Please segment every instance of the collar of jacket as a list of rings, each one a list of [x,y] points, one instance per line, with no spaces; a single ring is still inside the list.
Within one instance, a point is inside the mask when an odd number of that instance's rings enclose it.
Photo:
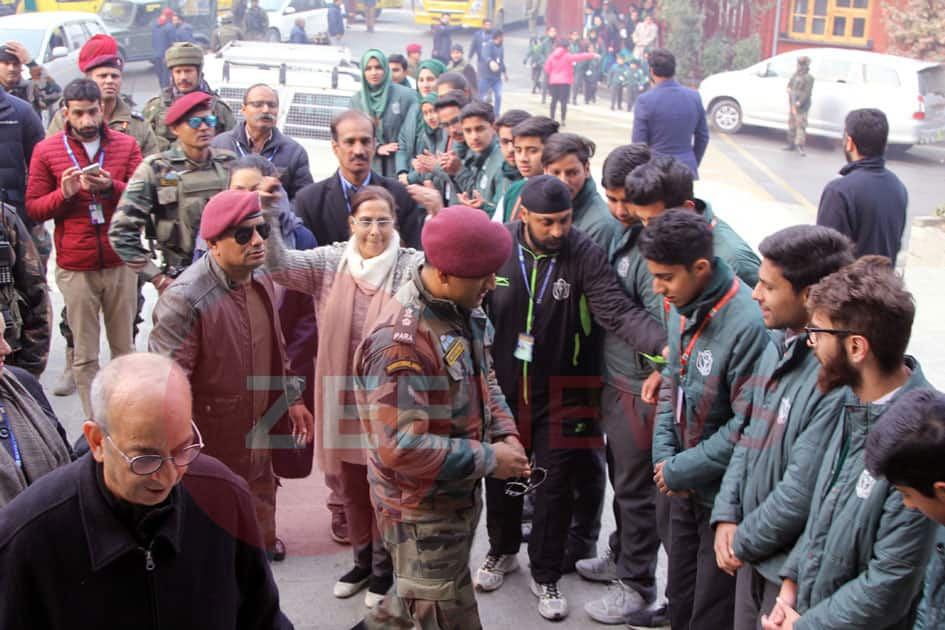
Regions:
[[[173,83],[165,89],[164,88],[165,104],[170,105],[176,99],[185,94],[185,93],[179,91]],[[216,96],[215,92],[210,87],[204,78],[201,69],[199,81],[195,89],[190,92],[197,91],[203,92],[212,96]],[[211,103],[211,108],[213,107],[213,103]]]
[[[670,87],[679,87],[679,83],[673,78],[669,78],[654,85],[654,89],[658,89]]]
[[[734,278],[734,273],[727,263],[716,255],[712,260],[713,268],[711,277],[707,286],[697,298],[688,304],[681,307],[677,307],[677,311],[684,317],[691,318],[693,323],[701,319],[729,289]]]
[[[206,261],[207,266],[211,276],[228,291],[234,290],[246,284],[254,282],[257,280],[260,274],[265,273],[262,267],[253,270],[247,283],[235,283],[229,278],[209,250],[203,257]]]
[[[467,166],[474,169],[478,169],[482,167],[488,159],[494,150],[498,150],[498,136],[495,135],[490,143],[482,152],[478,153],[470,151],[466,158]]]
[[[422,263],[411,270],[411,278],[417,290],[421,300],[432,312],[436,317],[455,322],[465,328],[467,324],[470,313],[452,301],[433,296],[424,285],[420,273],[423,267]]]
[[[780,356],[777,366],[774,371],[770,380],[771,383],[800,366],[811,353],[813,349],[807,344],[808,335],[803,332],[796,335],[785,348],[785,343],[786,335],[784,329],[771,332],[772,338],[779,352]]]
[[[904,362],[911,373],[908,379],[890,400],[883,403],[864,403],[860,401],[850,387],[846,387],[844,406],[844,423],[846,428],[855,432],[868,431],[889,407],[893,403],[906,392],[916,389],[930,386],[917,360],[912,355],[905,355]]]
[[[507,161],[503,160],[501,172],[503,177],[512,182],[521,180],[523,178],[516,166],[509,165]]]
[[[68,120],[66,119],[62,133],[66,135],[67,140],[73,145],[73,149],[80,148],[84,152],[84,147],[82,141],[76,138],[72,134],[72,127]],[[100,149],[110,141],[112,132],[105,122],[104,119],[99,128]]]
[[[614,245],[613,250],[609,258],[610,262],[613,264],[617,258],[636,246],[638,238],[644,227],[640,221],[625,229],[619,239]]]
[[[577,222],[578,218],[585,213],[595,197],[599,197],[596,184],[591,176],[588,176],[584,184],[578,193],[574,198],[572,202],[573,212],[573,221]]]
[[[249,138],[246,130],[247,125],[245,120],[238,124],[234,131],[235,139],[249,155],[252,153],[252,143]],[[264,144],[262,150],[264,152],[274,147],[281,142],[281,133],[275,125],[271,132],[270,136]]]
[[[866,170],[883,170],[885,167],[885,158],[882,156],[876,156],[874,157],[865,158],[846,164],[840,169],[839,173],[844,176],[855,170],[863,169]]]
[[[524,221],[518,220],[513,224],[515,241],[516,246],[520,246],[524,252],[528,253],[536,261],[546,258],[563,257],[568,253],[570,244],[574,233],[572,228],[564,238],[561,249],[556,252],[541,254],[535,253],[528,244],[525,235],[525,226]]]
[[[85,533],[92,570],[98,571],[129,552],[139,549],[140,545],[135,539],[133,533],[120,520],[99,488],[96,476],[96,461],[87,453],[81,466],[78,479],[78,498],[80,517]],[[183,526],[184,507],[180,497],[181,489],[179,483],[171,493],[174,508],[172,514],[162,522],[153,539],[161,538],[167,541],[178,554],[181,550],[181,538]]]

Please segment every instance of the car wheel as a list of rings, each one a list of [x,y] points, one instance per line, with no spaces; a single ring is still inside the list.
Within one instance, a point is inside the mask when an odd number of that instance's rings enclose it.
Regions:
[[[742,125],[742,114],[741,109],[736,101],[729,99],[722,99],[713,104],[710,109],[709,118],[713,127],[721,132],[734,134],[738,132]]]
[[[270,42],[275,42],[277,43],[281,41],[281,35],[278,29],[274,28],[270,28],[267,32],[266,36],[266,40]]]

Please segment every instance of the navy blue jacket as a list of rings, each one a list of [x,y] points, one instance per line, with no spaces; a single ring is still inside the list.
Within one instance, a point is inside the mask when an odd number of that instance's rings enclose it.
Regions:
[[[469,64],[473,62],[474,57],[478,56],[481,58],[485,44],[491,41],[491,31],[481,29],[474,34],[469,48],[468,59]]]
[[[461,30],[462,26],[454,25],[447,26],[442,24],[434,24],[431,28],[433,35],[433,43],[432,58],[437,59],[445,63],[450,62],[450,55],[452,44],[452,34]]]
[[[169,21],[162,25],[156,22],[152,32],[152,46],[154,58],[162,63],[164,62],[164,55],[167,49],[177,41],[177,36],[176,27]]]
[[[502,73],[506,72],[504,60],[504,50],[502,45],[498,45],[492,41],[488,41],[483,44],[479,57],[478,68],[478,76],[480,80],[495,81],[501,78]],[[489,62],[495,59],[499,64],[499,72],[491,70]]]
[[[658,84],[637,98],[634,108],[634,118],[632,141],[646,143],[653,153],[674,157],[689,167],[698,180],[698,166],[701,162],[709,141],[709,135],[705,112],[698,92],[682,86],[672,78]]]
[[[849,163],[840,170],[841,177],[829,182],[822,192],[817,215],[817,224],[833,228],[846,235],[854,242],[856,257],[873,254],[889,257],[894,264],[900,247],[907,216],[908,195],[905,187],[898,177],[886,168],[884,158],[880,156],[863,159]]]
[[[304,148],[292,138],[281,133],[278,129],[274,127],[271,137],[265,144],[260,155],[269,160],[281,173],[280,180],[291,202],[300,190],[314,182],[310,169],[308,154]],[[246,121],[237,124],[235,128],[216,136],[212,142],[213,147],[231,151],[241,156],[251,153],[251,144],[246,135]]]
[[[296,24],[292,28],[290,34],[289,43],[297,43],[304,44],[309,43],[308,38],[303,28]]]
[[[345,31],[343,14],[340,7],[332,2],[328,9],[328,27],[329,35],[334,36],[338,36],[343,35]]]
[[[30,104],[6,92],[0,86],[0,201],[6,201],[16,208],[18,214],[28,227],[34,225],[25,212],[26,172],[31,160],[34,147],[46,137],[43,126],[38,116]]]

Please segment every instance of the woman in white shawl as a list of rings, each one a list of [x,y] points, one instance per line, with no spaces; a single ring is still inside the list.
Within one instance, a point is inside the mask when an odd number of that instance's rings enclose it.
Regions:
[[[349,241],[302,251],[287,250],[280,238],[270,238],[267,248],[267,264],[276,282],[291,290],[313,294],[318,325],[318,348],[315,366],[315,388],[316,448],[319,464],[326,473],[338,475],[342,485],[350,538],[356,565],[335,584],[335,597],[350,597],[369,585],[364,603],[370,607],[379,603],[392,584],[391,562],[377,531],[367,477],[366,453],[354,398],[354,376],[353,359],[356,349],[371,330],[380,311],[402,284],[409,280],[412,268],[422,262],[422,253],[401,246],[396,227],[395,200],[385,188],[368,185],[351,197],[349,223],[352,235]]]

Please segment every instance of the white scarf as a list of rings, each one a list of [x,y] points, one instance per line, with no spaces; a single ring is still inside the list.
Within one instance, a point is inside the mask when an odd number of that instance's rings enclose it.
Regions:
[[[399,234],[395,230],[386,249],[380,255],[367,259],[363,258],[359,252],[355,235],[349,239],[340,268],[348,271],[354,279],[360,289],[368,295],[372,295],[386,283],[392,279],[391,271],[396,263],[400,242]]]

